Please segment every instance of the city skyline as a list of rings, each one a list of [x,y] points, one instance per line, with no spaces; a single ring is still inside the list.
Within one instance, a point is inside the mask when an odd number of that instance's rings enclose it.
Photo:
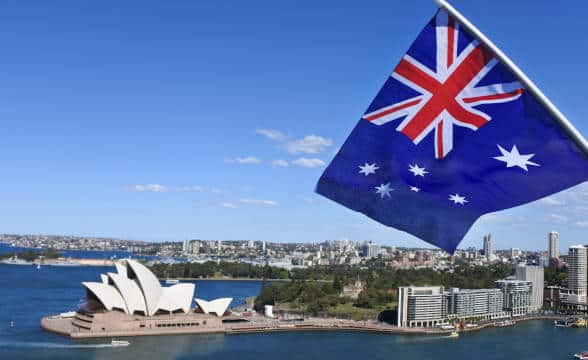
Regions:
[[[432,0],[409,3],[374,2],[359,8],[351,3],[291,4],[262,3],[253,7],[241,5],[221,9],[207,4],[182,3],[172,9],[136,2],[121,4],[116,15],[89,3],[75,8],[59,8],[40,2],[35,7],[8,3],[0,17],[0,37],[6,52],[0,63],[4,71],[0,115],[3,119],[0,155],[4,185],[1,189],[0,229],[6,233],[66,234],[157,241],[192,239],[260,239],[277,242],[319,242],[331,239],[369,240],[389,246],[433,248],[414,237],[386,227],[317,196],[313,191],[320,173],[342,143],[386,75],[392,69],[436,7]],[[504,1],[471,4],[463,0],[453,3],[508,54],[572,121],[583,134],[588,131],[581,87],[588,74],[576,71],[588,49],[577,13],[588,6],[582,1],[568,7],[548,8]],[[480,247],[483,234],[492,233],[493,248],[545,249],[549,230],[558,230],[560,251],[584,240],[587,226],[588,188],[583,185],[525,206],[485,216],[474,225],[459,248]],[[539,39],[573,51],[575,56],[563,56],[538,45]],[[520,27],[520,18],[536,18],[536,25]],[[539,25],[556,21],[557,28]],[[559,71],[552,72],[553,63],[557,63]]]

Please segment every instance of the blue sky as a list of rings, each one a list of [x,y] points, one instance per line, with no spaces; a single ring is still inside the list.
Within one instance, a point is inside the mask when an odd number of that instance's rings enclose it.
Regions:
[[[150,1],[106,2],[5,2],[0,19],[0,232],[96,235],[158,241],[192,238],[315,242],[331,239],[371,240],[395,246],[428,246],[414,237],[386,227],[313,194],[316,181],[399,59],[436,9],[432,0],[388,1],[339,1],[167,2]],[[584,69],[588,48],[584,20],[588,2],[567,0],[564,7],[537,1],[454,1],[453,5],[459,9],[521,67],[584,134],[588,133],[585,87],[588,74]],[[497,248],[545,249],[548,230],[559,230],[563,247],[584,241],[588,228],[588,187],[580,187],[540,202],[487,216],[474,225],[461,246],[481,246],[483,233],[492,232]]]

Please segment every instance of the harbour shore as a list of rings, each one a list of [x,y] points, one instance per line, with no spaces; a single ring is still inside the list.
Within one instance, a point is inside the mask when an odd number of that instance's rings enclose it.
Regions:
[[[203,334],[220,333],[229,335],[234,334],[268,333],[273,332],[320,331],[345,332],[363,332],[389,334],[420,335],[448,335],[453,331],[439,328],[411,328],[394,326],[383,322],[371,321],[359,321],[331,318],[316,318],[310,317],[298,321],[274,319],[258,316],[242,318],[243,322],[216,322],[217,325],[204,327],[167,328],[141,329],[114,331],[106,331],[96,332],[76,330],[73,318],[64,318],[52,316],[41,319],[41,327],[47,331],[67,336],[76,339],[145,336],[162,335],[197,334]],[[539,315],[520,318],[515,321],[542,320],[556,320],[564,317],[557,315]],[[485,323],[475,327],[460,329],[456,330],[461,333],[477,331],[496,326],[494,323]],[[192,317],[202,317],[199,313]],[[208,318],[210,325],[213,318]]]

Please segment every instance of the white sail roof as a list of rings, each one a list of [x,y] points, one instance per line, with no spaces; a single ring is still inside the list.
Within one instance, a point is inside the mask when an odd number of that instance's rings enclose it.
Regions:
[[[162,287],[163,292],[158,305],[158,310],[173,312],[179,310],[181,310],[187,314],[190,310],[192,300],[192,296],[194,293],[195,285],[191,283],[182,283],[167,287]]]
[[[219,317],[223,316],[232,301],[232,298],[221,298],[209,301],[197,298],[195,300],[199,308],[206,314],[215,314]]]
[[[136,311],[144,312],[142,314],[147,314],[146,308],[145,301],[141,290],[136,282],[120,274],[112,273],[108,273],[108,277],[110,278],[114,285],[122,296],[124,300],[127,307],[129,313],[132,314]]]
[[[92,293],[93,293],[107,310],[118,309],[128,313],[125,303],[121,295],[116,288],[110,285],[98,282],[84,282],[81,284]]]
[[[145,299],[146,307],[148,315],[154,315],[158,309],[157,309],[162,293],[162,288],[160,282],[150,270],[142,264],[136,261],[128,259],[127,264],[135,275],[136,279]]]
[[[108,310],[118,309],[128,314],[139,312],[150,316],[155,314],[159,310],[169,312],[182,311],[186,313],[190,311],[195,285],[191,283],[183,283],[174,285],[170,287],[162,287],[158,279],[147,267],[136,261],[127,259],[125,265],[116,263],[117,273],[100,274],[102,282],[86,282],[82,283],[104,306]],[[215,304],[212,308],[220,311],[219,305]],[[223,309],[219,316],[225,313]]]

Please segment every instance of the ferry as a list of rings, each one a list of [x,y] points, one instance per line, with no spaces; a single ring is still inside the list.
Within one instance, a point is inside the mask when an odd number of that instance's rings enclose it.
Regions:
[[[584,351],[577,353],[572,356],[577,359],[588,359],[588,351]]]
[[[179,282],[179,280],[177,279],[166,279],[165,282],[167,284],[178,284]]]
[[[512,326],[516,324],[516,321],[514,320],[503,320],[505,321],[501,321],[494,324],[494,326],[499,327],[503,327]]]
[[[130,342],[129,341],[121,340],[114,340],[114,338],[111,342],[111,346],[114,347],[118,347],[129,346],[130,344]]]

